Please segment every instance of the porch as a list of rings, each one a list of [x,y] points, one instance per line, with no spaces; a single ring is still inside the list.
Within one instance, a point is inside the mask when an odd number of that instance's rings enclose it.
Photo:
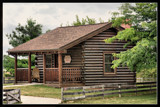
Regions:
[[[75,86],[79,86],[83,85],[82,80],[82,71],[81,67],[62,67],[62,53],[44,53],[40,55],[43,55],[43,84],[55,87]],[[18,68],[17,65],[17,55],[13,55],[15,56],[15,84],[24,83],[32,83],[32,70],[34,69],[31,69],[31,54],[29,54],[28,57],[28,68]],[[47,55],[55,55],[53,54],[57,54],[57,60],[55,64],[53,65],[57,65],[53,67],[51,66],[49,66],[45,63],[48,63],[46,56]],[[50,64],[52,65],[52,63]]]

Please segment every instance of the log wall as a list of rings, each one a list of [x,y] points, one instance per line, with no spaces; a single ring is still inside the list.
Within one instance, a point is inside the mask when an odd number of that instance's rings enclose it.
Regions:
[[[62,54],[62,64],[63,68],[70,68],[74,67],[73,68],[77,67],[82,68],[82,44],[79,44],[67,50],[67,54]],[[35,65],[40,71],[40,82],[43,82],[43,55],[36,55],[36,60],[35,58],[36,65]],[[71,63],[67,64],[68,63],[64,63],[64,56],[67,55],[71,55]],[[54,69],[54,56],[53,54],[52,61],[52,66]]]
[[[68,49],[66,54],[62,54],[62,60],[63,68],[65,68],[70,67],[68,68],[76,67],[80,67],[82,70],[82,72],[81,72],[83,76],[82,81],[86,85],[95,85],[113,83],[135,83],[136,79],[135,75],[136,76],[135,72],[131,72],[128,68],[129,67],[119,67],[118,66],[116,75],[110,75],[112,74],[104,75],[103,68],[103,52],[106,51],[114,51],[117,53],[124,51],[131,48],[133,46],[129,46],[125,48],[123,48],[123,45],[127,42],[123,41],[116,41],[112,43],[108,44],[106,44],[103,40],[107,38],[109,38],[116,35],[117,33],[118,32],[114,29],[111,29],[111,28],[107,30],[79,44],[69,49]],[[43,82],[43,56],[41,55],[37,55],[37,59],[36,60],[37,64],[36,67],[38,67],[40,71],[40,81]],[[71,55],[71,63],[69,64],[65,64],[64,61],[64,56],[67,55]],[[54,56],[52,59],[54,63]],[[54,68],[54,64],[53,62],[53,66]]]
[[[75,46],[69,49],[68,49],[66,54],[62,54],[62,58],[63,68],[68,67],[80,67],[81,69],[82,65],[82,44],[79,44]],[[71,63],[65,63],[64,60],[64,56],[66,55],[70,55],[71,57]]]
[[[123,45],[127,42],[123,41],[120,42],[116,41],[112,43],[108,44],[107,44],[103,41],[104,39],[109,38],[116,35],[117,34],[115,29],[111,29],[111,28],[89,39],[84,42],[83,51],[83,55],[84,59],[83,63],[84,67],[83,72],[84,70],[84,79],[85,85],[98,85],[104,83],[102,84],[113,83],[134,83],[135,81],[135,72],[131,72],[127,67],[118,67],[117,70],[117,74],[114,75],[110,74],[105,74],[104,76],[103,65],[103,52],[106,51],[114,51],[117,53],[124,51],[132,47],[133,46],[129,46],[125,48],[123,48]]]

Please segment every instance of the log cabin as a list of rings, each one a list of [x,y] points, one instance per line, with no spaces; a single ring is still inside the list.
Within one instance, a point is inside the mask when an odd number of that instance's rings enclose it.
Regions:
[[[59,27],[37,37],[12,49],[8,49],[8,54],[15,56],[15,83],[24,82],[32,83],[31,74],[32,74],[31,63],[31,53],[36,55],[35,63],[35,67],[40,70],[39,76],[40,74],[40,82],[46,84],[50,84],[54,85],[58,87],[71,86],[79,86],[96,85],[112,83],[121,83],[134,84],[136,81],[136,72],[132,72],[126,65],[125,67],[121,66],[114,69],[111,68],[112,62],[115,58],[111,53],[118,53],[124,51],[133,47],[134,46],[128,46],[124,49],[123,46],[128,41],[120,41],[116,40],[112,43],[105,43],[103,39],[109,38],[115,36],[117,32],[125,29],[124,25],[120,27],[115,28],[111,27],[112,23],[107,22],[103,23],[99,23],[97,24],[87,25],[73,26]],[[28,55],[28,68],[17,68],[17,55]]]

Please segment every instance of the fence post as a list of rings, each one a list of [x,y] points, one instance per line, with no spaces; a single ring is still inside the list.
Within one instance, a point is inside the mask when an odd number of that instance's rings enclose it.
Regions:
[[[18,91],[20,102],[21,100],[21,93],[19,88],[19,93]]]
[[[61,102],[63,102],[63,88],[61,88]]]
[[[3,77],[3,84],[5,84],[5,77]]]
[[[102,85],[103,95],[103,100],[104,98],[104,85]]]
[[[8,94],[8,92],[6,92],[7,97],[6,95],[7,101],[7,105],[9,103]]]
[[[83,86],[83,91],[84,99],[86,97],[85,94],[85,88]]]
[[[151,87],[152,89],[152,84],[150,84],[150,92],[152,93]]]
[[[119,97],[121,97],[121,84],[118,84],[119,92]]]
[[[137,97],[137,85],[135,85],[136,91],[135,93]]]

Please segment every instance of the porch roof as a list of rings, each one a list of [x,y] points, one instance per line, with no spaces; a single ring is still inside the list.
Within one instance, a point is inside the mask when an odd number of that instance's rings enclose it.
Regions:
[[[8,50],[8,53],[28,52],[41,51],[55,51],[64,50],[69,48],[97,34],[101,32],[106,29],[111,27],[111,23],[106,22],[104,23],[94,24],[90,25],[72,26],[63,27],[59,27],[37,37],[31,40],[16,47]]]

